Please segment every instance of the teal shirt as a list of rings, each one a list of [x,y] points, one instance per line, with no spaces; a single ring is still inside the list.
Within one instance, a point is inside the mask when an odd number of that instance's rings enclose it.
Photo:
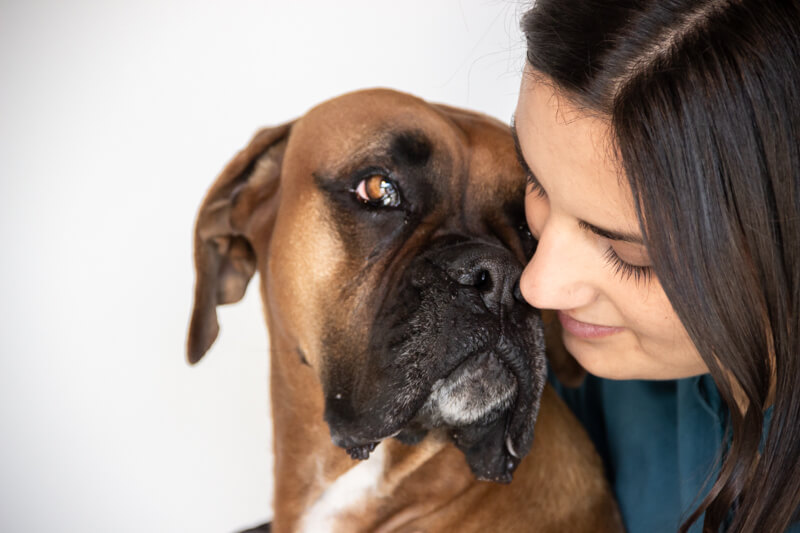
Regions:
[[[585,426],[604,460],[608,477],[614,489],[627,531],[631,533],[673,533],[700,503],[718,474],[718,459],[723,441],[727,410],[710,375],[667,381],[614,381],[588,376],[579,389],[567,389],[554,382],[558,392]],[[690,529],[690,533],[701,533],[702,517]],[[800,533],[800,523],[788,528],[787,533]]]

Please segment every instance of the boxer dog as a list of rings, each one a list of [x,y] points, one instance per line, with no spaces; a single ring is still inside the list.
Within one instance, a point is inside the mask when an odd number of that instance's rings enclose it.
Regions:
[[[483,115],[423,101],[403,93],[377,89],[353,93],[325,102],[293,122],[261,130],[219,175],[198,212],[195,236],[196,291],[187,345],[189,362],[197,363],[218,336],[216,306],[241,300],[252,274],[258,272],[270,340],[270,385],[274,430],[275,484],[273,532],[515,532],[520,531],[597,532],[621,530],[620,521],[600,461],[582,428],[546,383],[543,327],[539,313],[522,300],[517,284],[524,262],[536,245],[525,225],[523,205],[525,182],[507,126]]]

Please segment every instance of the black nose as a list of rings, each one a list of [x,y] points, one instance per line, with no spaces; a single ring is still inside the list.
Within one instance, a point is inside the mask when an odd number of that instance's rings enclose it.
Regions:
[[[489,309],[497,310],[500,305],[509,306],[515,303],[514,288],[519,275],[517,266],[508,264],[509,257],[501,257],[489,256],[480,259],[472,266],[473,272],[471,276],[472,280],[470,284],[480,291],[485,303]]]
[[[486,307],[497,312],[501,306],[511,306],[523,299],[516,297],[518,290],[517,286],[521,271],[521,266],[515,257],[507,250],[496,245],[472,244],[463,244],[446,250],[442,259],[446,259],[448,264],[445,268],[450,278],[456,281],[461,285],[471,287],[479,291]]]

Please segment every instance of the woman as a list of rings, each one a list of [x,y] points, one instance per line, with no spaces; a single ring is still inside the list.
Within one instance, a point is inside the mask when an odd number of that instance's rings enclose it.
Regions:
[[[800,505],[800,4],[796,1],[748,0],[614,0],[538,0],[522,21],[529,49],[515,120],[520,156],[530,175],[525,207],[529,225],[539,244],[519,283],[523,296],[535,307],[558,310],[565,346],[591,375],[579,388],[562,393],[585,423],[603,456],[629,531],[800,531],[797,510]]]

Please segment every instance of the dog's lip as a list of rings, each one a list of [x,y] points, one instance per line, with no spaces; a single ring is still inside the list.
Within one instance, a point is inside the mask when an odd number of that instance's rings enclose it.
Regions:
[[[338,431],[331,427],[331,440],[335,446],[345,449],[354,459],[363,459],[358,450],[374,446],[385,440],[396,437],[406,429],[409,423],[415,420],[424,406],[424,402],[422,407],[405,417],[405,422],[397,429],[383,435],[373,436],[356,435]],[[429,393],[426,397],[426,401],[440,388],[452,379],[459,379],[460,375],[467,371],[471,365],[475,363],[481,355],[492,357],[504,367],[513,380],[517,380],[503,360],[495,354],[493,350],[479,350],[470,353],[450,372],[441,376],[435,381]]]
[[[436,380],[429,396],[442,387],[448,380],[457,379],[465,372],[469,370],[470,365],[476,364],[481,356],[490,357],[500,364],[509,374],[512,378],[516,379],[508,366],[492,349],[487,350],[482,350],[471,353],[467,356],[449,373]]]
[[[347,449],[368,447],[372,447],[372,449],[384,440],[397,436],[402,430],[402,428],[394,432],[380,437],[365,439],[355,439],[350,436],[331,431],[331,440],[335,446]]]

